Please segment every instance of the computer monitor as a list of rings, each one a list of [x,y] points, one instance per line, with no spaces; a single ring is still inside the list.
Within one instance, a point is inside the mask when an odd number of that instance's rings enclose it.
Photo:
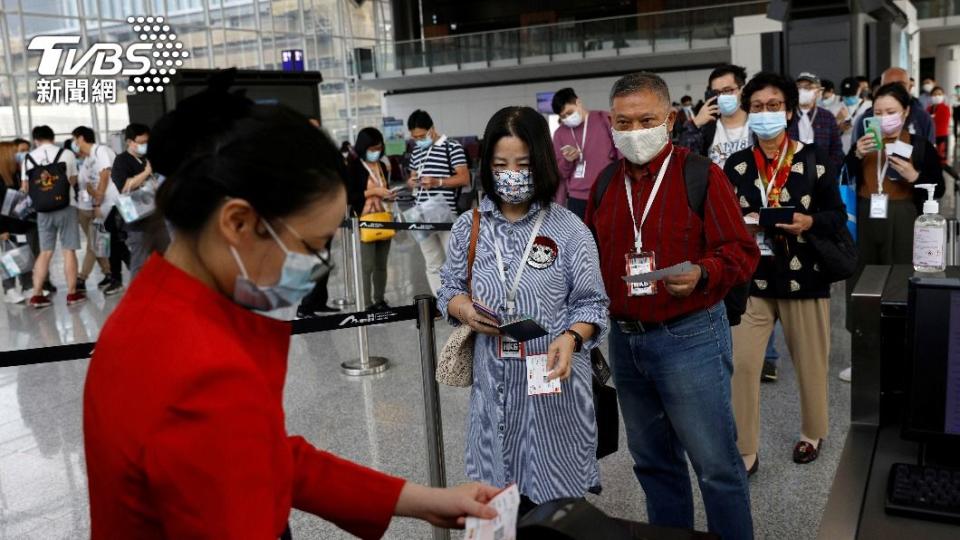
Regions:
[[[930,442],[960,443],[960,279],[944,278],[914,277],[909,282],[908,307],[907,350],[912,352],[912,377],[909,389],[909,401],[903,426],[903,437],[907,439]]]

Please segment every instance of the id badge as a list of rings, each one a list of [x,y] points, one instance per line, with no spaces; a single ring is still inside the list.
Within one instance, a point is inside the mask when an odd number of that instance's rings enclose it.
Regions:
[[[870,214],[870,218],[875,219],[886,219],[888,211],[888,195],[876,193],[871,195]]]
[[[523,344],[508,336],[503,335],[498,338],[498,356],[502,359],[520,359],[524,358],[524,348]]]
[[[580,179],[585,178],[586,172],[586,163],[584,160],[580,160],[578,163],[574,172],[574,178]]]
[[[760,232],[756,233],[755,237],[761,256],[773,256],[774,253],[770,245],[767,241],[765,236],[765,232]]]
[[[626,258],[627,276],[633,276],[654,271],[656,268],[654,253],[649,251],[627,253]],[[628,296],[632,297],[647,296],[656,294],[656,282],[628,283]]]
[[[559,394],[561,391],[561,385],[559,379],[548,380],[549,374],[547,367],[547,355],[532,355],[526,360],[528,380],[528,396],[533,396],[547,394]]]

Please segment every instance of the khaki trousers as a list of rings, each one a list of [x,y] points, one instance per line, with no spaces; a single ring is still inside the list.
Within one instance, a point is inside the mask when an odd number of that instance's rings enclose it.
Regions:
[[[759,411],[760,379],[766,347],[777,317],[781,320],[785,338],[796,372],[800,395],[802,421],[801,430],[803,435],[814,440],[826,437],[828,428],[828,409],[827,376],[830,347],[830,310],[829,299],[774,299],[751,296],[740,324],[732,328],[734,359],[734,372],[732,380],[732,400],[738,432],[738,447],[742,455],[756,454],[759,446]]]
[[[104,275],[110,275],[109,259],[105,258],[96,258],[93,244],[92,223],[95,217],[95,212],[92,210],[78,210],[78,217],[80,228],[83,232],[86,239],[86,248],[79,274],[82,277],[89,278],[95,263],[99,263],[100,268]]]

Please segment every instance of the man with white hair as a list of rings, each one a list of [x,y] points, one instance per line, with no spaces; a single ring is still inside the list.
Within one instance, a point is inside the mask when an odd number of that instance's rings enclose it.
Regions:
[[[738,453],[730,390],[732,367],[731,334],[724,299],[735,285],[749,281],[759,259],[759,248],[746,229],[731,184],[721,169],[707,158],[669,142],[676,118],[665,82],[653,73],[636,73],[619,78],[610,93],[613,143],[624,157],[608,165],[593,186],[585,221],[597,237],[602,277],[611,302],[610,357],[636,476],[646,495],[648,520],[653,524],[693,529],[693,498],[686,457],[694,464],[710,530],[726,540],[744,540],[754,538],[746,473]],[[689,269],[654,281],[626,283],[623,271],[635,276],[687,262]]]

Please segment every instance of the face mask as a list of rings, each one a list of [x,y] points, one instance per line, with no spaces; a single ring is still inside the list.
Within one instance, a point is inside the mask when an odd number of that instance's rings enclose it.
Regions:
[[[787,123],[785,111],[778,111],[774,112],[765,111],[756,113],[750,113],[748,117],[748,128],[762,140],[768,140],[773,139],[780,135],[786,128]]]
[[[580,125],[583,120],[582,116],[579,111],[575,111],[563,119],[563,124],[570,128],[574,128]]]
[[[349,154],[350,153],[346,151],[342,151],[341,154],[343,158],[347,158]]]
[[[896,135],[901,129],[903,125],[903,117],[899,114],[890,114],[881,116],[881,129],[884,135],[887,136]]]
[[[417,148],[424,149],[429,148],[433,143],[432,137],[427,136],[423,139],[416,139],[415,144]]]
[[[832,106],[837,100],[837,99],[836,95],[833,95],[828,98],[822,98],[820,101],[821,105],[827,107]]]
[[[669,140],[669,134],[665,122],[653,128],[623,131],[612,130],[612,138],[617,149],[631,162],[638,165],[646,164],[662,151]]]
[[[142,143],[144,144],[137,144],[136,152],[141,156],[145,156],[147,153],[147,143]]]
[[[70,148],[74,153],[79,154],[80,152],[80,148],[78,144],[74,141],[71,141],[70,146]]]
[[[871,92],[872,91],[864,89],[866,90],[861,91],[859,95],[862,100],[867,100],[871,99]]]
[[[799,99],[799,103],[802,105],[809,105],[814,103],[816,98],[816,90],[810,89],[798,89]]]
[[[922,85],[923,92],[929,93],[933,91],[934,85],[932,84],[926,84]]]
[[[18,163],[23,163],[27,154],[27,152],[18,152],[15,154],[15,158],[17,162]]]
[[[367,150],[365,157],[367,162],[375,162],[379,160],[381,155],[381,151],[373,151]]]
[[[268,223],[264,222],[266,229],[286,255],[279,280],[274,286],[259,286],[251,280],[235,248],[230,245],[230,250],[242,273],[236,278],[233,296],[235,302],[247,308],[262,311],[268,311],[292,305],[298,302],[313,290],[316,281],[329,271],[329,266],[315,256],[291,252],[285,246]],[[297,233],[287,226],[288,230],[299,238]]]
[[[857,106],[861,100],[858,96],[844,96],[843,101],[846,106],[852,108]]]
[[[739,101],[738,96],[723,94],[718,96],[717,101],[718,108],[722,116],[731,116],[739,109]]]
[[[936,95],[931,97],[931,100],[933,104],[939,105],[943,103],[944,101],[944,96],[942,95]]]
[[[522,204],[527,202],[534,196],[534,185],[529,169],[521,169],[516,171],[512,170],[494,170],[493,174],[496,193],[504,202],[511,204]]]

